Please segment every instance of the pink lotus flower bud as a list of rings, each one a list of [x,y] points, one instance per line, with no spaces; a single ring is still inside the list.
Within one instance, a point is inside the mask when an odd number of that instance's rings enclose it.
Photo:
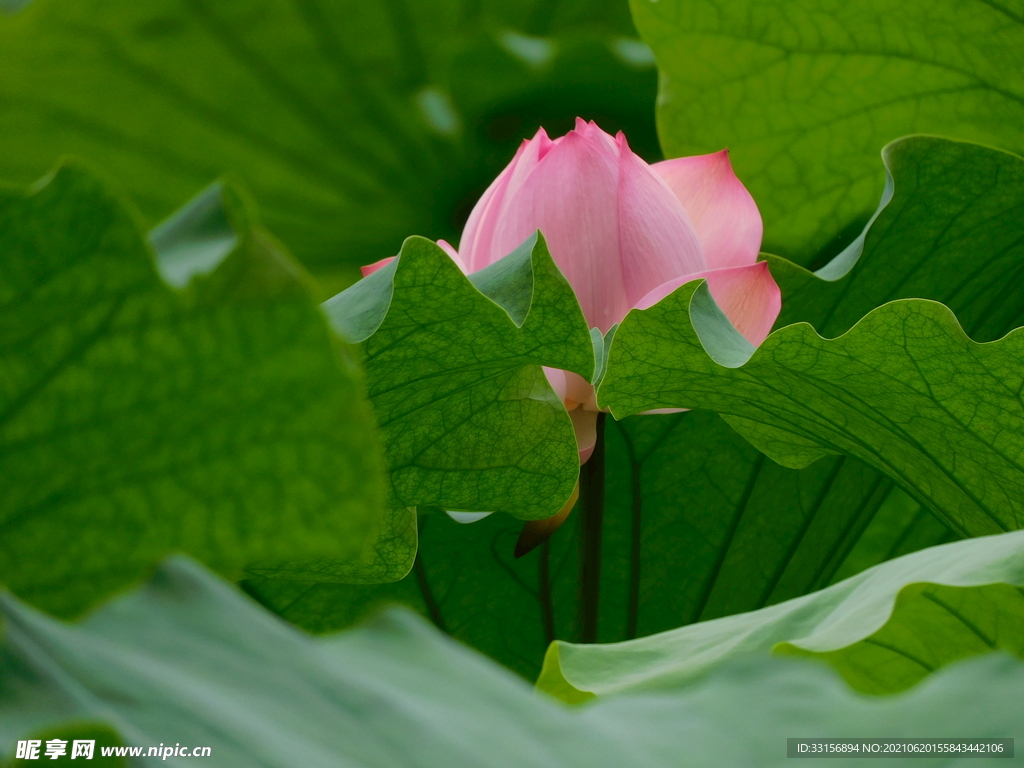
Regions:
[[[524,141],[511,163],[489,187],[471,213],[461,239],[459,253],[470,273],[484,268],[512,251],[538,228],[543,233],[553,258],[573,287],[588,323],[605,333],[632,308],[648,308],[686,282],[706,278],[713,297],[737,329],[756,346],[768,335],[781,307],[781,295],[764,262],[757,263],[763,228],[757,205],[732,170],[727,151],[660,162],[650,166],[631,151],[622,133],[613,138],[594,124],[578,119],[574,131],[552,141],[541,128],[532,140]],[[597,407],[593,387],[576,373],[545,369],[552,387],[560,394],[573,420],[582,464],[595,447]]]
[[[708,155],[678,158],[649,165],[631,151],[622,132],[613,138],[594,124],[578,119],[574,130],[552,141],[542,127],[532,140],[525,140],[510,163],[492,183],[472,210],[462,235],[458,253],[445,248],[467,274],[475,272],[506,256],[538,229],[543,233],[552,257],[573,288],[588,323],[605,333],[633,308],[646,309],[688,281],[706,278],[711,294],[736,328],[755,346],[766,338],[781,308],[781,295],[764,262],[757,263],[763,229],[760,214],[752,197],[733,172],[726,150]],[[595,447],[597,408],[593,386],[575,373],[545,368],[550,383],[565,403],[575,428],[581,463],[587,460]],[[386,261],[364,268],[364,274],[383,265]]]

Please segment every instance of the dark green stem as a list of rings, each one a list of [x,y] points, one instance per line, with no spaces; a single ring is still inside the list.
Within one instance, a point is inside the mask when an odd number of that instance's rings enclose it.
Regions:
[[[446,625],[442,614],[429,583],[422,556],[422,538],[423,532],[429,520],[428,516],[418,515],[417,521],[419,538],[417,551],[413,567],[413,574],[420,590],[423,601],[434,624],[443,632],[447,632]]]
[[[580,478],[580,498],[579,503],[581,535],[580,607],[581,615],[581,642],[588,643],[596,642],[597,638],[601,568],[601,555],[604,505],[605,445],[604,435],[606,414],[599,413],[597,419],[597,436],[594,450],[588,462],[581,467]]]
[[[643,464],[638,460],[631,436],[621,422],[615,421],[624,443],[629,461],[632,481],[632,506],[630,564],[629,597],[627,606],[626,639],[634,639],[637,635],[641,573],[642,535],[642,513],[643,507],[641,474]]]
[[[627,618],[626,639],[634,639],[637,635],[641,573],[642,535],[642,505],[641,464],[635,461],[632,455],[632,446],[630,445],[632,484],[632,517],[629,597]]]
[[[418,585],[425,605],[434,624],[442,631],[447,632],[446,626],[438,604],[435,599],[427,578],[426,571],[419,551],[415,558],[413,569],[416,580]]]
[[[550,567],[550,538],[542,542],[539,563],[539,591],[542,613],[542,618],[546,644],[549,644],[555,640],[555,631],[554,614],[551,590]]]

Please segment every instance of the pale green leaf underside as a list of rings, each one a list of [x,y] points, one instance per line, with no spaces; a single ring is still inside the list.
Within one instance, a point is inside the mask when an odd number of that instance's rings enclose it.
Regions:
[[[776,652],[824,659],[837,669],[852,686],[864,692],[880,694],[907,689],[940,667],[960,659],[1000,649],[1024,659],[1024,587],[1002,583],[960,588],[933,584],[916,584],[903,588],[897,596],[894,613],[883,627],[861,641],[840,649],[828,651],[805,649],[796,644],[783,643],[775,648]]]
[[[944,0],[895,4],[882,0],[851,3],[840,0],[630,0],[639,32],[656,53],[661,78],[658,113],[659,132],[667,157],[729,149],[737,173],[751,191],[765,219],[766,248],[806,263],[848,223],[868,216],[882,178],[876,163],[878,148],[898,136],[917,132],[939,134],[1024,151],[1024,71],[1019,62],[1024,44],[1024,5],[1018,0],[1007,2]]]
[[[147,746],[168,740],[211,746],[211,759],[224,768],[365,765],[411,768],[497,768],[529,766],[596,768],[641,765],[651,768],[712,765],[785,766],[785,738],[884,733],[888,736],[1022,737],[1019,713],[1024,705],[1024,666],[1006,656],[977,659],[940,672],[904,697],[869,700],[856,695],[823,666],[769,657],[732,665],[694,686],[661,694],[613,697],[576,710],[535,694],[524,682],[401,610],[383,614],[355,631],[316,640],[278,621],[192,563],[179,559],[167,563],[144,589],[122,598],[77,626],[59,623],[7,597],[1,601],[6,630],[0,653],[0,751],[10,756],[17,740],[71,720],[101,722],[113,727],[127,743]],[[168,759],[171,767],[191,761]],[[787,706],[764,706],[782,700]]]
[[[573,703],[592,696],[673,687],[712,671],[732,658],[774,650],[793,655],[813,656],[829,661],[855,689],[875,693],[903,691],[943,665],[962,658],[999,649],[1024,657],[1024,531],[993,537],[982,537],[923,550],[883,563],[828,588],[763,609],[713,620],[623,643],[600,645],[575,645],[559,641],[550,648],[538,686]]]
[[[280,562],[322,557],[356,561],[376,536],[384,493],[380,452],[352,351],[334,336],[309,293],[306,279],[272,239],[255,224],[234,191],[214,188],[187,210],[219,216],[237,242],[211,261],[209,251],[189,268],[189,251],[210,245],[203,227],[184,226],[158,240],[160,262],[155,262],[134,217],[91,173],[67,164],[28,193],[4,190],[0,198],[0,423],[0,577],[11,589],[52,610],[73,612],[140,576],[169,552],[184,551],[229,574],[253,562]],[[183,285],[179,292],[158,277],[169,267]]]

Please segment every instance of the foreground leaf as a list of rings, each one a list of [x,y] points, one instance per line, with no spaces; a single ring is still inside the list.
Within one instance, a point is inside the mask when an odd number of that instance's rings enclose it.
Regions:
[[[3,535],[0,577],[12,590],[53,611],[74,612],[142,575],[169,552],[186,551],[228,575],[255,561],[283,562],[318,557],[357,559],[376,535],[383,497],[381,460],[361,379],[348,349],[334,334],[310,297],[306,280],[230,188],[211,190],[153,236],[160,260],[155,263],[133,217],[91,173],[67,164],[29,193],[5,191],[0,195],[0,351],[0,529]],[[155,267],[182,289],[163,282]]]
[[[953,0],[899,5],[879,0],[851,4],[838,0],[726,0],[714,3],[685,0],[631,0],[635,20],[642,37],[655,51],[661,76],[658,113],[659,131],[665,152],[670,157],[729,148],[736,171],[753,194],[764,217],[766,249],[806,263],[838,234],[836,227],[868,218],[881,177],[876,165],[878,148],[897,136],[918,132],[944,135],[1024,151],[1024,71],[1019,65],[1019,52],[1024,44],[1024,14],[1019,4],[988,2],[965,4]]]
[[[788,737],[885,733],[889,736],[1021,737],[1019,711],[1024,702],[1024,667],[1013,659],[992,656],[940,672],[917,689],[896,699],[868,700],[853,694],[823,666],[769,658],[733,665],[691,688],[653,695],[615,697],[575,710],[535,695],[522,680],[446,638],[409,613],[392,610],[359,629],[332,638],[312,639],[277,621],[191,563],[177,559],[164,566],[146,589],[121,599],[78,626],[63,625],[5,597],[5,635],[0,657],[0,749],[10,755],[17,739],[69,719],[107,722],[131,744],[146,747],[164,742],[209,746],[217,766],[333,766],[340,763],[419,767],[588,766],[783,766]]]
[[[586,1],[552,5],[544,0],[373,2],[341,2],[245,0],[228,4],[199,0],[168,0],[64,3],[59,0],[36,0],[15,17],[0,16],[0,43],[5,63],[0,82],[0,177],[27,183],[44,173],[63,152],[91,158],[120,177],[152,223],[225,171],[235,172],[265,206],[267,223],[318,274],[341,269],[339,288],[352,282],[356,267],[396,253],[405,237],[415,233],[454,240],[477,197],[510,159],[519,141],[541,125],[570,128],[577,113],[604,119],[607,128],[624,127],[649,154],[659,152],[650,110],[657,82],[649,50],[635,39],[626,3]]]
[[[904,690],[946,663],[999,648],[1024,657],[1024,531],[993,537],[983,537],[931,548],[886,562],[821,591],[760,610],[700,623],[625,643],[602,645],[575,645],[559,641],[550,647],[538,686],[571,702],[595,695],[674,687],[717,668],[734,657],[776,649],[789,654],[817,657],[829,661],[854,688],[879,694]]]

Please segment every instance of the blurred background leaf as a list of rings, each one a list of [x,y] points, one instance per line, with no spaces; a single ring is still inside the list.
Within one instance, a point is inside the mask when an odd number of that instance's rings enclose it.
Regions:
[[[1024,151],[1024,73],[1020,53],[1024,46],[1024,5],[1019,0],[964,2],[953,0],[896,3],[878,0],[630,0],[638,30],[656,54],[661,75],[658,120],[663,149],[671,157],[729,148],[735,169],[755,197],[765,220],[765,249],[817,268],[853,238],[871,213],[883,176],[876,160],[883,144],[909,133],[929,133],[988,144],[1018,152]]]
[[[0,13],[5,13],[12,14],[20,10],[28,4],[32,0],[0,0]]]
[[[576,115],[596,119],[608,131],[625,130],[635,151],[652,160],[660,155],[652,118],[656,78],[651,52],[635,37],[626,3],[595,0],[380,0],[376,2],[305,0],[285,4],[264,0],[154,0],[150,2],[36,0],[18,14],[0,18],[0,48],[5,54],[0,80],[0,177],[28,184],[48,169],[62,152],[92,159],[123,181],[151,224],[225,171],[234,172],[260,201],[268,226],[323,280],[322,299],[356,279],[355,267],[397,253],[404,238],[413,233],[455,242],[478,196],[512,156],[519,142],[544,125],[553,135],[569,130]]]

